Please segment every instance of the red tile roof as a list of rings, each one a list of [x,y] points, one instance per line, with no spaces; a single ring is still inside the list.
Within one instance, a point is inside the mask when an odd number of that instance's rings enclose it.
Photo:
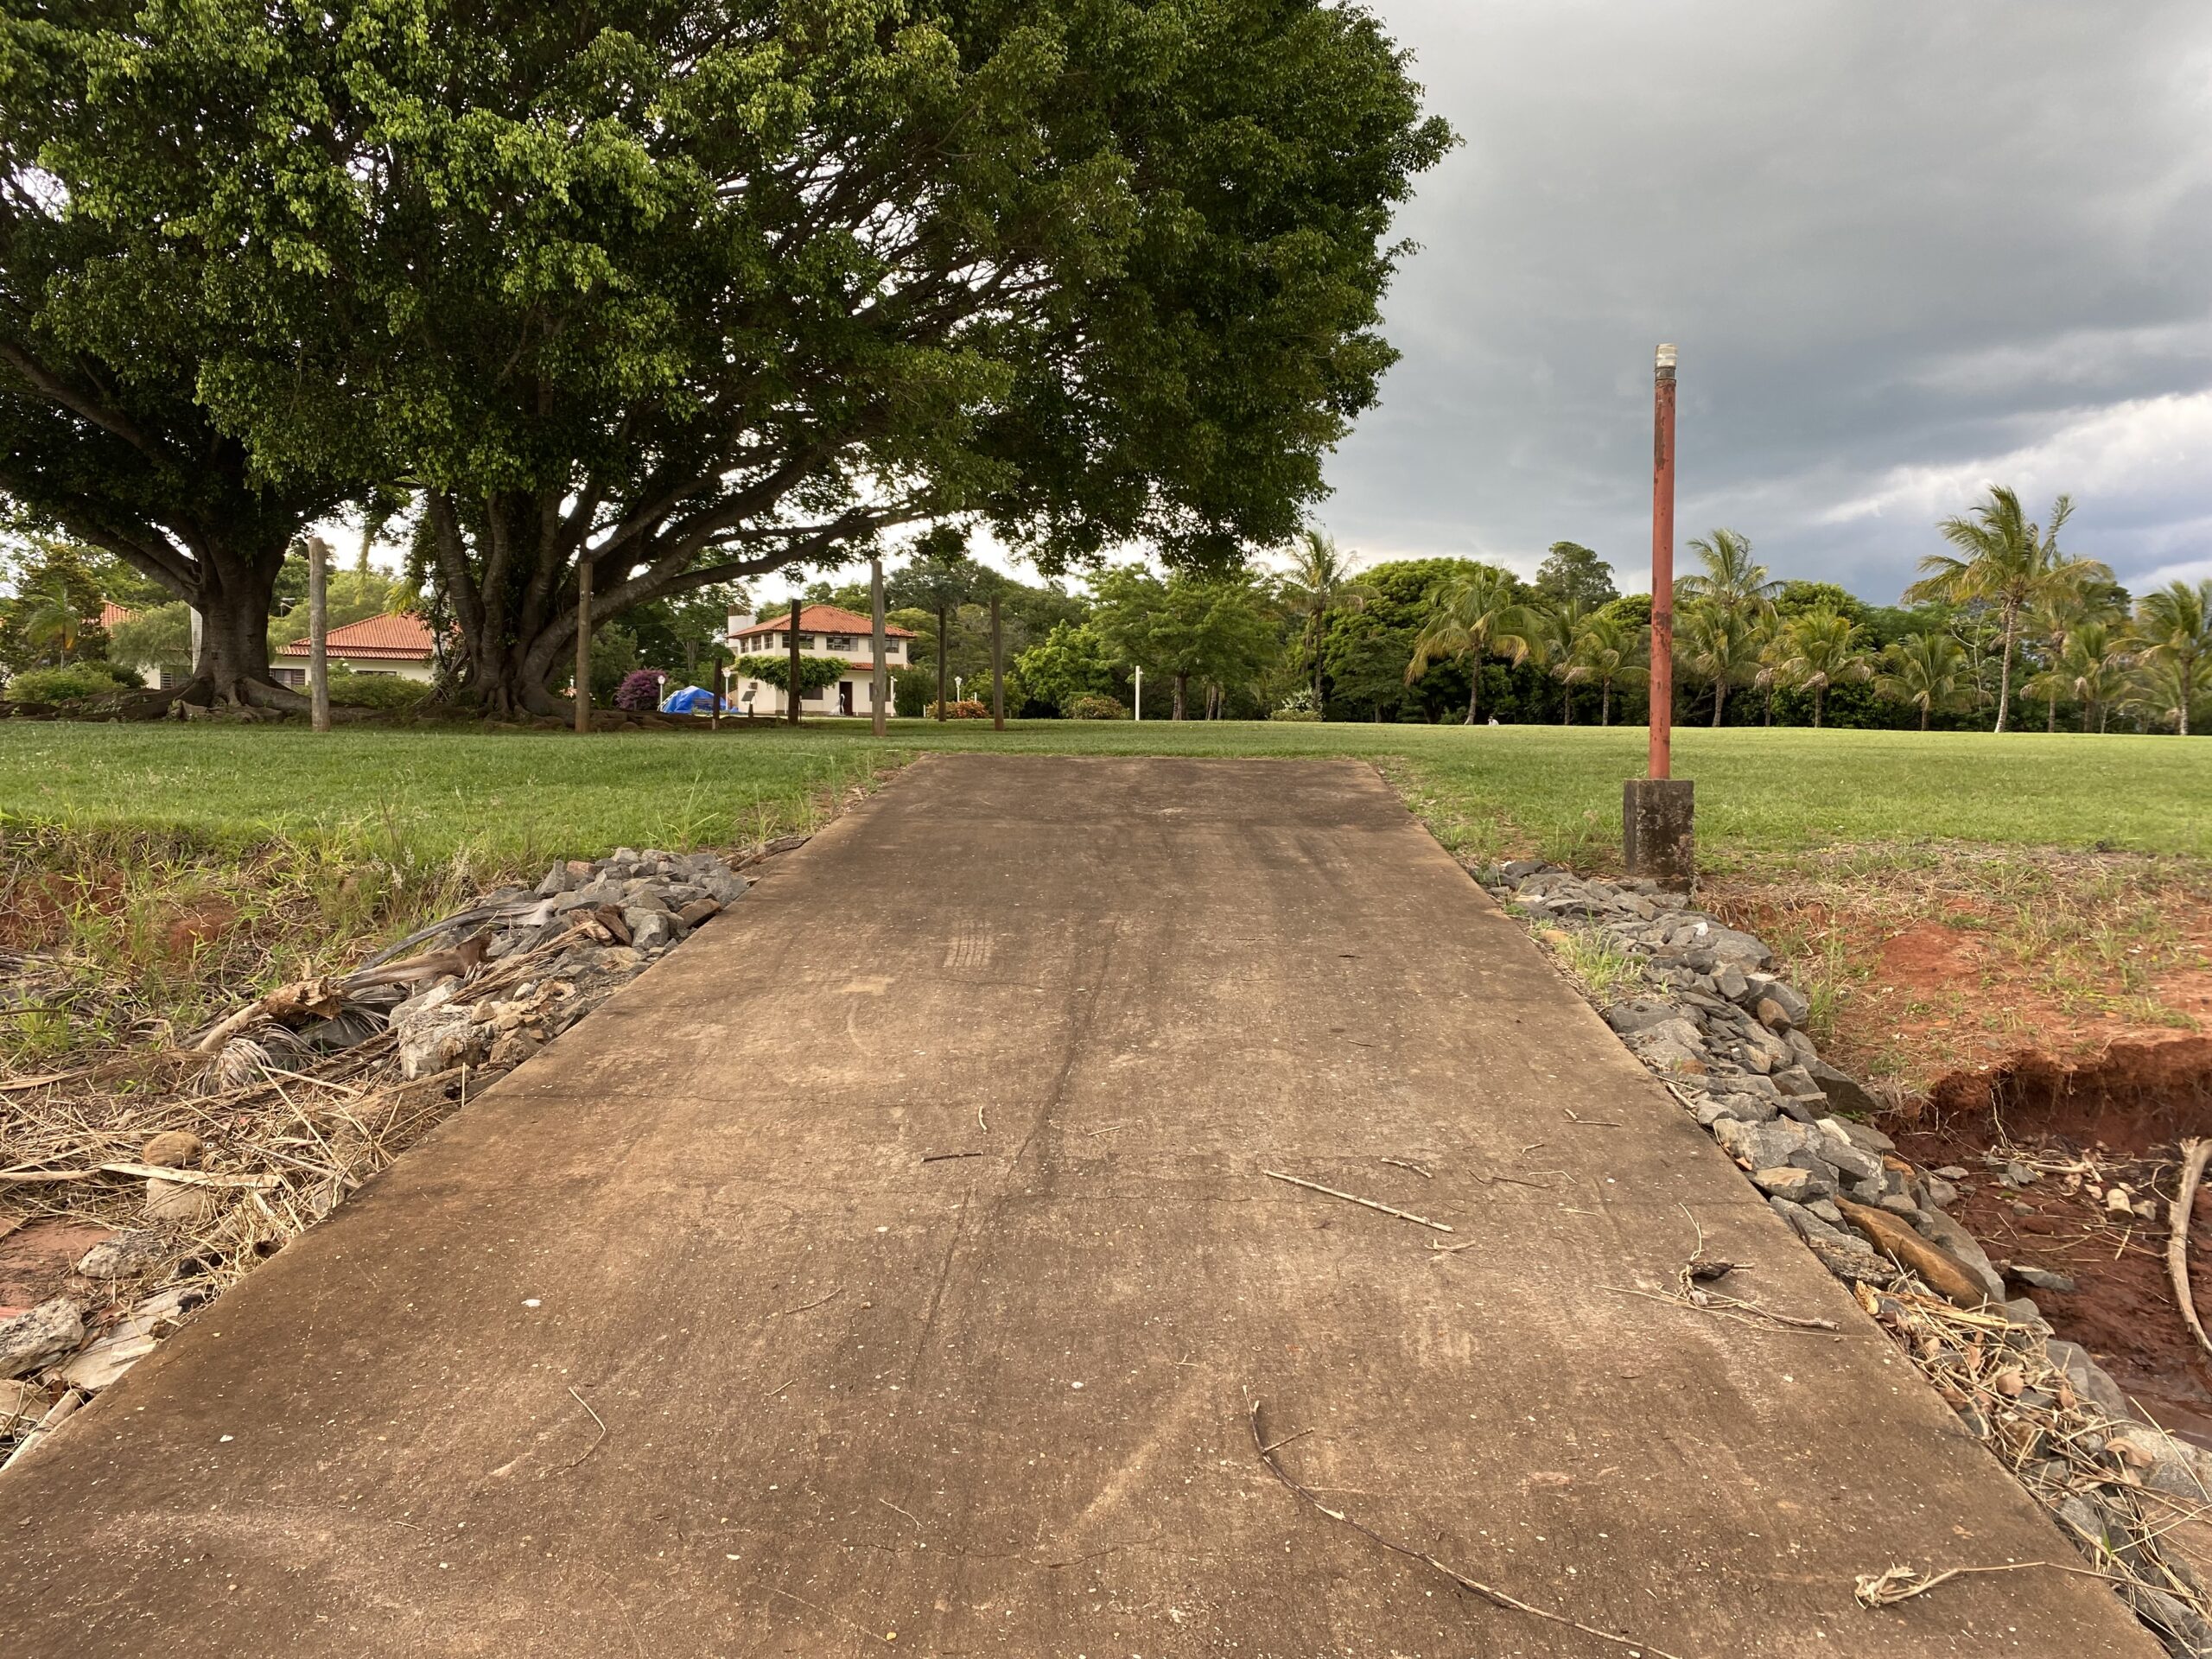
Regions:
[[[137,614],[135,611],[121,607],[110,601],[104,601],[99,621],[99,627],[105,632],[111,631],[120,623],[131,620]]]
[[[429,661],[434,653],[431,631],[419,616],[410,613],[373,616],[330,631],[326,640],[329,655],[359,658]],[[278,654],[286,658],[305,658],[310,654],[308,642],[303,638],[283,646]]]
[[[825,604],[805,604],[801,607],[799,632],[872,637],[873,625],[871,618]],[[787,605],[779,611],[772,608],[764,611],[751,626],[734,636],[741,640],[786,628],[791,611]],[[887,635],[897,638],[916,638],[912,631],[887,624]]]

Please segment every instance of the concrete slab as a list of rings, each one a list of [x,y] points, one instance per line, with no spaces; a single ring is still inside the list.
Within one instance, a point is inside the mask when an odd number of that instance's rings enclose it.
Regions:
[[[1630,1651],[1479,1600],[1300,1504],[1255,1461],[1246,1414],[1256,1396],[1295,1476],[1359,1522],[1526,1599],[1681,1656],[2153,1656],[2156,1645],[2096,1583],[2044,1570],[1969,1579],[1878,1614],[1853,1604],[1853,1576],[1891,1566],[2072,1560],[2069,1548],[1696,1129],[1360,764],[967,758],[931,760],[776,866],[744,903],[505,1081],[167,1345],[0,1490],[0,1650],[11,1655],[819,1655],[1555,1656]],[[1692,1245],[1691,1215],[1775,1307],[1837,1321],[1836,1336],[1747,1327],[1626,1294],[1663,1285]],[[1446,1235],[1267,1179],[1271,1167],[1416,1211],[1454,1230]]]

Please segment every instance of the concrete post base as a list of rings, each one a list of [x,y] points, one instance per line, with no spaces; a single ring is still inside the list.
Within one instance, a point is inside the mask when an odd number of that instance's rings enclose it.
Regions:
[[[1624,823],[1625,863],[1629,874],[1685,883],[1694,877],[1694,782],[1688,779],[1630,779],[1624,785]]]

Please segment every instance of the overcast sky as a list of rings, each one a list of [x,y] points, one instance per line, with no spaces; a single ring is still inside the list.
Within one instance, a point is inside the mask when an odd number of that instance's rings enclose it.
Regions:
[[[1404,358],[1334,461],[1321,521],[1367,559],[1443,552],[1494,557],[1529,573],[1552,540],[1581,540],[1615,562],[1624,588],[1648,586],[1650,353],[1662,339],[1681,346],[1680,536],[1723,524],[1745,532],[1777,575],[1838,581],[1871,601],[1890,601],[1936,542],[1932,521],[1967,506],[1990,481],[2012,484],[2040,519],[2056,491],[2076,498],[2069,550],[2103,558],[2134,588],[2176,575],[2212,576],[2212,4],[2138,0],[1371,0],[1465,144],[1425,180],[1401,227],[1421,244],[1387,302],[1388,332]]]

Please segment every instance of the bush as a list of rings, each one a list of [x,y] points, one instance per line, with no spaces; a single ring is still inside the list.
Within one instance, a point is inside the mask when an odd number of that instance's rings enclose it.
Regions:
[[[969,698],[957,701],[946,706],[946,717],[954,720],[984,719],[989,718],[989,711],[986,705],[979,700]],[[934,719],[938,715],[938,706],[933,700],[925,709],[925,717]]]
[[[331,702],[394,712],[410,712],[428,700],[434,689],[429,683],[403,678],[397,676],[332,671],[327,681]]]
[[[661,676],[654,671],[639,669],[626,674],[614,695],[613,702],[617,708],[631,712],[652,712],[658,709],[660,699]]]
[[[1068,705],[1067,715],[1069,718],[1083,720],[1120,720],[1128,718],[1129,711],[1119,700],[1110,696],[1090,695],[1077,697]]]
[[[142,689],[145,683],[143,673],[135,666],[109,660],[92,660],[81,665],[108,677],[118,689]]]
[[[1309,709],[1279,708],[1270,714],[1269,718],[1273,721],[1319,722],[1324,718],[1319,711]]]
[[[105,664],[88,663],[26,671],[13,677],[7,684],[10,699],[22,702],[66,703],[110,695],[119,690],[119,681],[106,671]]]

